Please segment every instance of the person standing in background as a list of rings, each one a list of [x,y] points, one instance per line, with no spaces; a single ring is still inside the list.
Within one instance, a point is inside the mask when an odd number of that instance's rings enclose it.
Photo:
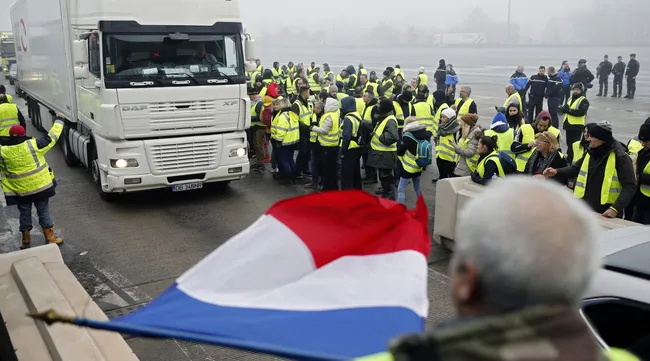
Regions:
[[[586,96],[588,89],[592,87],[592,82],[595,78],[591,71],[588,69],[586,63],[588,62],[584,59],[579,59],[578,66],[571,75],[570,83],[574,85],[577,83],[583,83],[583,94]]]
[[[528,120],[536,119],[539,114],[543,109],[543,104],[546,93],[546,90],[548,82],[548,78],[546,75],[546,70],[545,66],[540,66],[537,74],[531,76],[530,81],[526,85],[525,91],[531,90],[530,91],[528,110]]]
[[[420,86],[421,85],[428,85],[428,77],[425,72],[425,68],[420,66],[419,71],[417,78],[416,77],[417,81],[416,88]]]
[[[558,75],[554,67],[548,67],[548,82],[546,90],[546,95],[548,110],[551,115],[552,121],[552,126],[559,129],[558,107],[560,106],[563,100],[563,81]]]
[[[612,73],[614,75],[613,86],[613,93],[612,97],[616,97],[620,98],[622,95],[622,87],[624,74],[626,69],[626,65],[623,61],[622,56],[618,56],[618,62],[613,66]]]
[[[628,63],[625,75],[627,79],[627,95],[623,98],[630,99],[634,99],[636,88],[636,76],[638,75],[640,68],[640,63],[636,59],[636,54],[632,53],[634,54],[630,54],[630,59]]]
[[[612,71],[612,67],[613,67],[612,63],[608,59],[608,55],[605,55],[603,61],[598,65],[597,72],[597,77],[599,80],[599,93],[595,96],[607,96],[608,90],[608,78]]]
[[[570,80],[571,74],[571,70],[569,66],[568,61],[563,61],[560,69],[558,73],[558,77],[562,80],[562,87],[563,95],[561,103],[566,102],[570,98],[571,94],[571,85]]]
[[[434,76],[437,90],[445,90],[446,88],[446,76],[447,74],[446,63],[444,59],[440,59],[439,62],[439,66],[436,70]]]
[[[459,80],[457,75],[454,69],[452,64],[447,64],[445,85],[447,89],[446,93],[447,95],[447,102],[450,106],[454,103],[455,99],[456,86]]]
[[[526,101],[526,90],[529,79],[524,72],[524,65],[519,65],[516,70],[513,74],[510,79],[510,83],[515,87],[515,89],[519,94],[523,102],[522,106],[525,111],[527,106]]]
[[[584,85],[579,82],[572,86],[573,93],[571,98],[563,105],[561,110],[565,115],[563,127],[566,133],[566,143],[568,146],[567,153],[569,160],[574,158],[572,146],[570,146],[581,139],[585,125],[585,120],[590,104],[584,95]]]

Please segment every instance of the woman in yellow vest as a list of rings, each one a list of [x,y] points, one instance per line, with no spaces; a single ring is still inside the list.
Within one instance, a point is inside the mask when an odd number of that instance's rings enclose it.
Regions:
[[[21,249],[29,248],[31,244],[32,216],[32,203],[36,209],[43,234],[47,242],[51,244],[61,244],[64,240],[55,236],[49,208],[49,199],[55,195],[56,180],[45,158],[45,154],[54,147],[60,137],[64,127],[64,119],[62,114],[57,114],[57,118],[49,133],[37,139],[27,137],[23,126],[15,125],[8,129],[8,137],[0,138],[0,173],[2,180],[2,187],[7,205],[17,205],[20,214],[19,221],[19,230],[22,235]]]
[[[459,156],[459,160],[454,172],[455,175],[460,177],[469,176],[477,169],[479,155],[477,151],[479,140],[483,133],[480,127],[477,123],[478,119],[478,115],[469,113],[461,116],[461,137],[458,142],[458,144],[452,142],[455,152]]]
[[[486,185],[496,178],[506,176],[498,154],[497,136],[482,136],[480,138],[477,150],[479,155],[479,162],[476,170],[472,172],[471,177],[472,181],[482,185]]]
[[[562,155],[560,151],[560,145],[556,136],[548,131],[535,134],[536,146],[526,165],[523,173],[529,175],[539,177],[543,177],[544,170],[550,167],[551,168],[559,169],[567,166],[566,160]],[[562,179],[561,177],[555,177],[554,180],[562,184],[566,184],[566,179]]]
[[[399,181],[397,189],[397,199],[399,203],[405,204],[405,194],[406,188],[411,181],[413,182],[413,187],[417,197],[421,194],[420,181],[423,169],[417,163],[418,150],[419,142],[430,140],[432,136],[431,132],[427,130],[426,124],[420,124],[416,117],[412,116],[405,119],[402,140],[398,145],[397,154],[399,160],[398,167],[398,171]]]
[[[312,126],[311,130],[318,134],[318,141],[321,151],[321,168],[322,172],[321,176],[323,180],[323,191],[339,189],[337,174],[337,170],[339,153],[340,135],[340,113],[337,100],[331,97],[326,99],[324,107],[325,112],[321,118],[318,126]]]
[[[518,172],[523,173],[527,163],[536,146],[535,134],[545,131],[548,131],[556,137],[559,144],[560,140],[560,131],[551,125],[551,116],[549,112],[545,110],[542,110],[533,124],[524,124],[515,135],[515,140],[511,146],[511,150],[514,154]]]
[[[457,157],[454,146],[457,134],[460,128],[460,124],[454,110],[450,108],[445,108],[440,114],[440,125],[438,129],[438,135],[436,143],[436,163],[439,169],[440,179],[443,179],[453,177],[457,162]]]
[[[277,152],[277,160],[280,171],[275,177],[291,180],[295,179],[297,168],[294,159],[294,153],[297,148],[300,139],[298,119],[291,116],[292,111],[290,101],[286,98],[277,99],[273,102],[274,114],[271,126],[271,135],[273,148],[273,152]]]

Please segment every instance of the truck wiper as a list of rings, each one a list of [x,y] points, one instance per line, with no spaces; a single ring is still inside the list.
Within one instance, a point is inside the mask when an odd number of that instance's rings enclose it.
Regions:
[[[235,84],[235,83],[234,79],[222,71],[217,68],[217,70],[222,77],[224,77],[229,80],[230,83]]]
[[[192,75],[188,72],[184,72],[183,74],[187,76],[190,79],[197,85],[198,85],[202,84]]]
[[[143,72],[142,76],[147,78],[148,79],[152,80],[156,85],[163,85],[163,84],[160,79],[156,78],[149,74],[144,74]]]

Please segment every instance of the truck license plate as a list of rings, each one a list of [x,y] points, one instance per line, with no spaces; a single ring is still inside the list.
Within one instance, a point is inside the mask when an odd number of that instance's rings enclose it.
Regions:
[[[203,188],[203,183],[201,182],[192,182],[194,183],[190,183],[175,185],[172,186],[172,192],[179,192],[183,191],[194,190]]]

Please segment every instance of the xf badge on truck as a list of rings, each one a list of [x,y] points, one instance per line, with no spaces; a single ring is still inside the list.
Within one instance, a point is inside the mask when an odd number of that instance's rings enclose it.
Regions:
[[[139,111],[146,110],[148,106],[144,105],[126,105],[121,107],[122,111]]]
[[[233,106],[238,104],[238,101],[236,100],[232,100],[234,101],[224,101],[222,106],[226,107],[227,106]]]

